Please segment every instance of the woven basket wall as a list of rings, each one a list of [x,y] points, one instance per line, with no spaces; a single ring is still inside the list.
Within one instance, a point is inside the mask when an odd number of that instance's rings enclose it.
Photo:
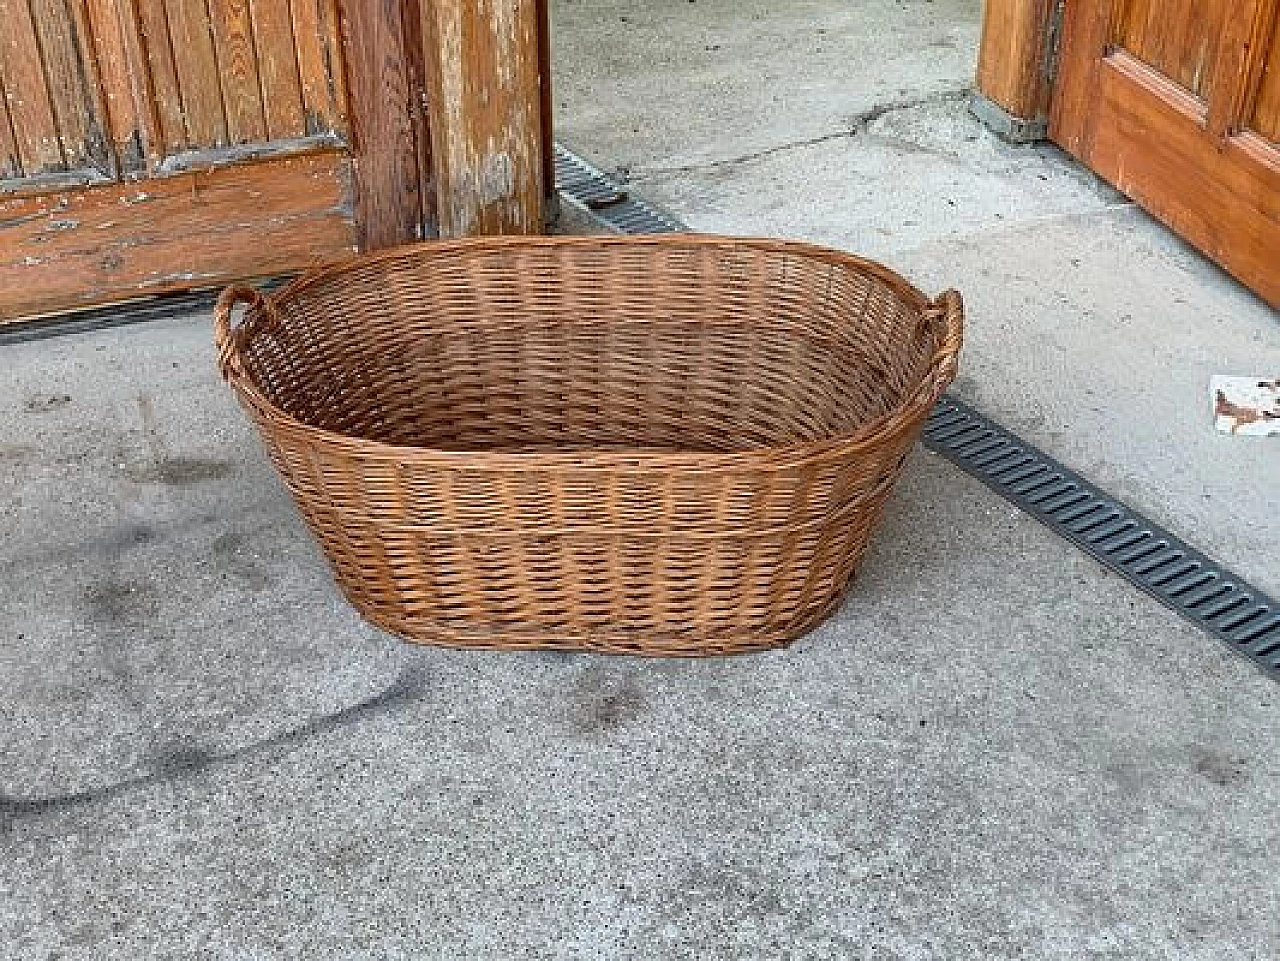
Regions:
[[[583,649],[644,654],[717,655],[779,645],[807,631],[837,607],[926,414],[955,373],[962,323],[960,298],[953,291],[932,302],[884,267],[843,253],[796,243],[677,235],[616,238],[502,238],[426,244],[370,255],[303,278],[267,298],[243,287],[225,291],[214,318],[221,370],[250,414],[350,602],[376,625],[411,640],[474,647]],[[250,305],[233,330],[233,305]]]

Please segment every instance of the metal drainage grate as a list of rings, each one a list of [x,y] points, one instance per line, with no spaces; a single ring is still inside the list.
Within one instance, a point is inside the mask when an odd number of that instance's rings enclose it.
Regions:
[[[1126,579],[1257,664],[1273,676],[1280,677],[1280,607],[1270,597],[1137,512],[1108,496],[1077,474],[949,395],[933,409],[922,434],[924,443]]]
[[[555,147],[555,165],[557,185],[561,192],[588,209],[592,216],[616,232],[634,234],[678,232],[688,231],[687,227],[676,220],[661,213],[644,201],[635,197],[592,165],[557,143]]]
[[[1108,496],[1086,480],[949,394],[934,407],[923,431],[923,443],[1147,593],[1254,662],[1271,676],[1280,679],[1280,605],[1265,594],[1134,510]],[[557,181],[561,191],[587,208],[603,225],[622,233],[661,233],[689,229],[627,193],[586,161],[557,144]]]

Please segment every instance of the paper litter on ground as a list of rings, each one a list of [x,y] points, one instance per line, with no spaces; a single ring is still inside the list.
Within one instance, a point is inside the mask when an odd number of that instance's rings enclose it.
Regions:
[[[1222,432],[1241,435],[1280,435],[1280,378],[1233,376],[1217,375],[1212,378],[1210,387],[1216,426]]]

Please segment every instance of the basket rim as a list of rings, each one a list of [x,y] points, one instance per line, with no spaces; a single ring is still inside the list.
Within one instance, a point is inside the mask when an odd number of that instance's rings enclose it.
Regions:
[[[367,458],[433,467],[502,470],[649,470],[792,469],[878,447],[918,425],[954,377],[962,337],[963,307],[959,294],[951,289],[933,300],[893,270],[867,257],[804,241],[694,233],[670,233],[649,235],[561,236],[527,235],[490,236],[416,242],[375,251],[309,271],[267,295],[242,287],[228,287],[220,298],[213,319],[222,375],[243,402],[278,429],[304,441]],[[759,447],[733,451],[657,451],[645,449],[520,451],[455,450],[394,444],[337,432],[302,421],[265,397],[236,361],[239,336],[257,317],[231,330],[230,311],[235,302],[252,296],[251,315],[298,294],[321,281],[370,265],[415,256],[425,258],[460,250],[517,247],[577,247],[619,246],[636,247],[692,246],[751,249],[793,254],[869,273],[923,313],[934,310],[945,324],[938,330],[936,351],[917,389],[885,413],[850,432],[807,443]]]
[[[585,247],[608,246],[635,247],[695,246],[714,247],[744,247],[775,252],[790,252],[831,263],[856,267],[871,274],[922,308],[932,302],[929,297],[891,268],[869,258],[820,244],[799,240],[686,232],[670,232],[661,234],[548,236],[544,235],[495,235],[418,241],[360,254],[350,259],[337,261],[299,275],[265,296],[269,301],[278,302],[322,281],[369,265],[398,259],[418,253],[434,254],[466,249],[498,249],[506,247]]]

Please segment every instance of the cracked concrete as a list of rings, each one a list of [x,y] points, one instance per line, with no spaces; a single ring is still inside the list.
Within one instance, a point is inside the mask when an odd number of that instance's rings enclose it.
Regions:
[[[749,0],[663,0],[642,4],[621,0],[555,0],[551,10],[557,70],[553,87],[561,129],[584,156],[623,163],[676,167],[732,158],[778,145],[824,136],[850,126],[849,118],[884,103],[955,90],[971,81],[980,22],[980,0],[862,0],[855,4],[816,0]]]
[[[672,662],[539,654],[480,654],[408,647],[362,623],[342,601],[247,423],[215,376],[207,316],[199,315],[0,348],[0,757],[0,960],[180,959],[871,959],[1032,958],[1260,961],[1280,955],[1278,686],[933,455],[914,455],[845,609],[791,649],[752,657]],[[810,237],[880,256],[931,289],[959,282],[971,306],[962,392],[1056,454],[1271,585],[1274,527],[1262,508],[1277,449],[1213,435],[1199,384],[1209,371],[1278,361],[1275,319],[1249,295],[1049,147],[1011,148],[985,135],[953,99],[972,71],[978,0],[555,2],[562,136],[600,164],[646,171],[636,186],[700,228]],[[862,134],[836,137],[855,116],[867,117]]]
[[[966,101],[970,91],[969,86],[957,89],[923,96],[914,99],[878,104],[860,112],[847,121],[847,128],[805,139],[778,144],[733,157],[680,166],[626,165],[621,168],[626,171],[625,179],[643,179],[683,173],[696,173],[729,168],[762,160],[802,148],[854,137],[868,132],[874,122],[890,114],[939,104]],[[909,141],[897,141],[901,145],[907,145]],[[916,149],[926,149],[917,145],[911,145]]]

